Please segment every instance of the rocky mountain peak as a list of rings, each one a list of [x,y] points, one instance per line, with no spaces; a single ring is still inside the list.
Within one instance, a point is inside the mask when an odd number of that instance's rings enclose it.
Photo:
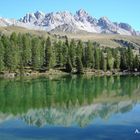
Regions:
[[[106,17],[101,17],[98,21],[98,26],[100,26],[103,31],[103,33],[117,33],[118,27]]]
[[[83,9],[81,9],[77,11],[76,14],[80,17],[87,17],[88,15],[88,13]]]
[[[55,31],[55,29],[65,31],[69,31],[73,32],[80,31],[96,33],[108,33],[126,35],[140,35],[140,32],[135,31],[129,24],[125,23],[119,23],[110,21],[107,17],[101,17],[99,20],[88,14],[84,9],[81,9],[77,11],[75,15],[74,15],[68,11],[60,12],[56,12],[46,13],[46,14],[40,11],[36,11],[35,13],[27,13],[24,17],[19,20],[14,20],[3,18],[0,19],[0,26],[17,26],[24,27],[30,29],[40,30],[51,31],[51,30]]]
[[[37,19],[44,18],[45,17],[45,13],[44,13],[41,11],[36,11],[34,14]]]
[[[104,16],[105,17],[101,17],[98,21],[99,24],[104,25],[102,24],[106,25],[113,24],[108,18]]]
[[[120,27],[128,31],[132,31],[133,30],[131,26],[129,24],[125,23],[120,23],[119,26]]]

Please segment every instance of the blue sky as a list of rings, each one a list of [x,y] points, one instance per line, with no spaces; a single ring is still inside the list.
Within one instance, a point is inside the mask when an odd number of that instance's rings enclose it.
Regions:
[[[140,30],[140,0],[1,0],[0,5],[0,17],[15,18],[17,19],[23,16],[27,13],[32,12],[39,10],[44,12],[61,11],[67,10],[73,13],[81,8],[86,10],[89,14],[97,18],[104,16],[106,16],[113,21],[121,22],[125,22],[128,23],[134,27],[135,29]]]

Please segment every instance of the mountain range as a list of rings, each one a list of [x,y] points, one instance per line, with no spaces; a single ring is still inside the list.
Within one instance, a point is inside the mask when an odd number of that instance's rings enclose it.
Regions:
[[[131,100],[127,100],[129,101],[122,101],[110,103],[100,103],[83,106],[79,107],[80,106],[74,107],[65,108],[61,107],[52,108],[34,109],[30,109],[25,113],[22,114],[18,113],[17,115],[5,113],[0,112],[0,124],[8,121],[14,119],[18,118],[18,120],[22,120],[23,121],[30,126],[34,126],[41,127],[50,125],[65,126],[73,126],[73,124],[77,124],[76,125],[81,127],[85,127],[93,122],[95,119],[100,118],[104,120],[106,120],[110,118],[113,114],[123,113],[127,113],[127,112],[132,110],[136,102]]]
[[[128,35],[132,35],[139,36],[140,34],[140,32],[132,28],[129,24],[125,23],[119,23],[110,21],[107,17],[102,17],[99,19],[97,19],[89,15],[85,10],[81,9],[74,14],[74,15],[68,11],[60,12],[55,12],[48,13],[46,14],[40,11],[34,12],[36,13],[30,13],[26,14],[26,15],[18,20],[14,19],[0,18],[0,27],[4,27],[15,26],[23,27],[28,29],[39,30],[47,31],[48,32],[53,31],[53,32],[57,31],[66,32],[70,32],[75,33],[81,31],[93,33],[113,34]]]

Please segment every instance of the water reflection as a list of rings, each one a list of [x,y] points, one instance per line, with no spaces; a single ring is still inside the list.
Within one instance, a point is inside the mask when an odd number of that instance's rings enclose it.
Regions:
[[[41,127],[45,125],[53,125],[68,126],[77,125],[81,127],[87,126],[97,118],[100,118],[104,120],[109,119],[113,114],[124,113],[129,112],[140,100],[140,77],[138,76],[134,77],[130,76],[126,76],[118,77],[120,76],[110,77],[86,77],[69,76],[65,77],[57,78],[54,79],[44,78],[24,80],[0,80],[0,123],[14,118],[17,118],[25,122],[26,124]]]

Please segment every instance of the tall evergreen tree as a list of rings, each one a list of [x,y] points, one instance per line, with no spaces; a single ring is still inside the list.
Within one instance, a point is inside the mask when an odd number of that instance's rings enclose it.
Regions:
[[[63,55],[63,45],[62,41],[58,41],[60,42],[56,43],[55,47],[56,47],[55,51],[56,49],[56,55],[57,65],[61,67],[62,67],[64,62],[63,58],[64,60]]]
[[[62,51],[63,61],[63,65],[66,65],[68,57],[68,48],[69,48],[64,41],[62,44]]]
[[[120,66],[121,70],[126,70],[128,66],[127,65],[127,54],[126,49],[121,49],[120,52]]]
[[[39,69],[41,67],[40,56],[40,40],[37,38],[33,38],[32,41],[32,68],[35,69]]]
[[[113,54],[114,58],[114,68],[118,70],[120,69],[120,55],[118,50],[114,49],[115,51],[114,56]]]
[[[91,68],[93,65],[94,56],[93,55],[93,47],[91,42],[89,41],[88,40],[87,47],[85,49],[85,57],[86,61],[85,64],[86,62],[86,67],[87,67]]]
[[[4,69],[4,50],[5,52],[4,47],[2,41],[0,39],[0,71],[1,73]]]
[[[95,69],[99,70],[100,68],[100,52],[98,48],[95,48]]]
[[[135,69],[139,70],[140,62],[138,55],[136,55],[134,59],[133,65],[134,63],[133,67],[134,65],[134,70],[137,70]]]
[[[10,41],[13,41],[14,44],[17,44],[17,38],[18,40],[17,36],[15,32],[13,32],[10,36]]]
[[[31,42],[29,37],[28,34],[24,34],[22,37],[22,47],[23,51],[22,49],[23,53],[22,56],[23,54],[23,64],[24,66],[28,66],[30,61],[31,61]]]
[[[45,53],[45,59],[47,68],[50,69],[51,67],[51,63],[52,51],[52,47],[50,37],[48,37],[46,42],[46,46],[45,50],[46,48]]]
[[[103,52],[101,54],[100,67],[105,73],[107,70],[107,61]]]
[[[112,71],[113,69],[114,63],[114,59],[112,55],[112,53],[110,49],[107,49],[107,66],[108,70]]]
[[[133,70],[133,62],[134,56],[133,55],[132,48],[130,47],[128,47],[127,54],[127,61],[128,69],[129,71]]]
[[[17,55],[17,50],[16,46],[12,40],[11,44],[10,41],[8,45],[6,48],[6,56],[5,54],[6,59],[5,57],[6,66],[9,71],[13,71],[17,69],[18,63],[18,58],[17,57],[18,53]]]
[[[45,65],[44,61],[45,57],[45,40],[46,39],[42,38],[40,40],[40,65],[43,66]]]
[[[69,51],[69,56],[73,67],[74,65],[75,67],[76,57],[76,43],[74,39],[72,39],[70,43],[69,49],[68,53]]]
[[[79,40],[77,45],[76,52],[76,56],[77,56],[81,57],[79,58],[82,59],[83,51],[83,44],[81,40]]]
[[[66,72],[71,73],[73,68],[72,65],[71,60],[68,55],[66,66]]]
[[[69,41],[67,36],[65,36],[65,44],[68,48],[69,46]]]
[[[22,35],[20,32],[17,36],[17,44],[19,51],[19,66],[20,74],[22,75],[24,72],[24,62],[23,58],[24,60],[23,49],[23,44]]]
[[[76,69],[78,74],[83,74],[84,73],[83,66],[82,62],[79,56],[77,56],[76,61]]]

